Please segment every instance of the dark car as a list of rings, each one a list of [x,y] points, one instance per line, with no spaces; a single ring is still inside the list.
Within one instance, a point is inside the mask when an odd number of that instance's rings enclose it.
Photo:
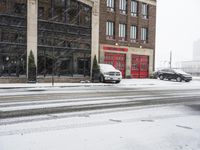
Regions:
[[[192,76],[189,74],[179,69],[164,69],[160,70],[156,72],[156,76],[162,80],[166,79],[169,80],[170,80],[174,79],[179,82],[183,81],[188,82],[192,80]]]
[[[155,79],[156,79],[160,76],[159,75],[160,70],[156,70],[158,71],[154,71],[150,76],[150,78]]]

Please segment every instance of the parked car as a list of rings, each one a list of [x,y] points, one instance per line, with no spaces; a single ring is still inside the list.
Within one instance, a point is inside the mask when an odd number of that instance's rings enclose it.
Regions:
[[[160,70],[156,70],[158,71],[154,71],[150,76],[150,78],[155,79],[157,79],[159,75]]]
[[[160,70],[155,73],[155,77],[160,78],[160,80],[164,80],[165,79],[170,80],[174,79],[179,82],[183,81],[188,82],[192,80],[192,76],[189,74],[179,69],[163,69],[161,70]]]
[[[120,83],[120,82],[122,79],[122,75],[121,71],[118,70],[111,65],[109,64],[99,64],[100,70],[100,77],[99,81],[104,83],[105,82],[109,82],[107,81],[111,82]]]

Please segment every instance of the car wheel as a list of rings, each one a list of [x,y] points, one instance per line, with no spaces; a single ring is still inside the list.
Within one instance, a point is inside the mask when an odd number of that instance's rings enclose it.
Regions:
[[[160,80],[164,80],[164,76],[162,75],[159,76]]]
[[[181,77],[177,77],[176,80],[177,82],[181,82],[182,81]]]
[[[119,81],[115,81],[116,84],[121,82]]]
[[[105,81],[104,77],[103,76],[102,74],[100,77],[100,82],[104,83]]]

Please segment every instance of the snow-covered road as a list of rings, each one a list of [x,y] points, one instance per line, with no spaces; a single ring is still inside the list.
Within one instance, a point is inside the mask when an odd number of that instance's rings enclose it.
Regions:
[[[180,150],[199,150],[200,146],[200,113],[188,106],[177,106],[175,107],[162,107],[138,108],[114,111],[112,110],[102,111],[96,112],[98,111],[80,113],[64,114],[56,114],[48,116],[43,116],[8,119],[4,120],[0,126],[0,150],[42,150],[46,149],[51,150],[64,150],[68,149],[73,150],[142,150]]]
[[[73,150],[158,150],[200,150],[200,81],[193,81],[189,83],[165,81],[146,79],[136,80],[133,79],[129,80],[124,80],[119,84],[98,84],[88,83],[76,85],[72,84],[57,84],[54,88],[49,85],[45,84],[30,85],[26,86],[19,84],[14,87],[9,87],[9,85],[0,85],[0,150],[64,150],[68,149]],[[16,118],[7,118],[2,116],[11,113],[10,117],[14,114]],[[76,107],[76,111],[68,111],[72,109]],[[26,111],[31,116],[26,116]],[[16,117],[21,115],[25,117]]]
[[[10,117],[14,117],[28,115],[34,115],[47,113],[68,112],[81,110],[96,109],[106,109],[112,107],[127,107],[139,105],[150,105],[176,103],[184,103],[197,101],[200,97],[200,81],[194,81],[189,83],[183,82],[164,81],[148,79],[125,79],[119,84],[99,84],[89,83],[73,86],[73,84],[69,84],[65,86],[63,84],[59,84],[54,87],[50,87],[45,84],[35,85],[35,87],[17,87],[20,86],[25,86],[19,84],[15,87],[8,87],[8,85],[0,86],[0,118]]]

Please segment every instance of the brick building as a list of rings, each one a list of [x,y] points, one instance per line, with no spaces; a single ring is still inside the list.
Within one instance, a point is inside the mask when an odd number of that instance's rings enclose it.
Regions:
[[[147,78],[154,69],[155,47],[155,36],[156,14],[156,0],[101,0],[100,5],[100,43],[99,58],[100,63],[109,63],[113,65],[120,70],[121,70],[124,77],[139,78]]]
[[[139,0],[135,1],[131,0],[14,0],[0,0],[0,82],[26,82],[28,77],[28,59],[31,50],[33,52],[36,68],[37,79],[45,80],[49,78],[53,75],[58,79],[70,78],[90,76],[92,59],[96,55],[100,63],[110,63],[122,71],[124,77],[148,77],[148,74],[152,72],[154,66],[155,36],[156,0]]]

